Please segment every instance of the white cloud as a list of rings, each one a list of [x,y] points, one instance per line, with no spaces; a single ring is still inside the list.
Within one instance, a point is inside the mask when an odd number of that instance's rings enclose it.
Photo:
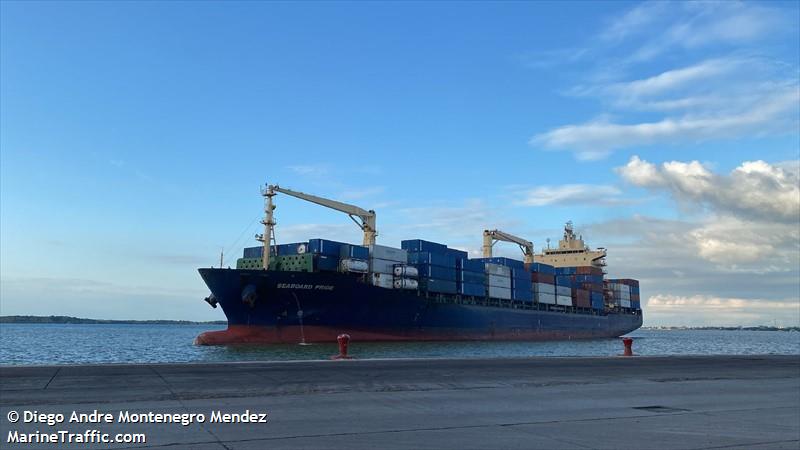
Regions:
[[[621,192],[618,188],[608,185],[574,184],[567,184],[555,186],[542,186],[519,192],[518,195],[520,199],[515,204],[526,206],[534,206],[559,205],[566,206],[578,204],[618,204],[624,201],[618,197]]]
[[[714,174],[698,161],[692,161],[688,163],[676,161],[666,162],[659,167],[634,155],[626,165],[617,169],[623,179],[636,186],[666,191],[679,201],[689,201],[708,207],[712,210],[724,214],[730,214],[752,219],[796,223],[800,222],[800,173],[796,170],[792,170],[792,165],[772,165],[762,161],[748,161],[743,163],[727,175]]]
[[[311,176],[315,176],[326,175],[329,171],[329,167],[324,165],[292,165],[285,167],[295,173],[299,175]]]
[[[797,299],[772,300],[763,298],[754,298],[750,299],[721,297],[710,295],[691,295],[687,296],[663,294],[658,294],[649,297],[645,302],[644,309],[650,323],[691,326],[703,325],[718,326],[749,326],[778,324],[784,326],[798,326],[800,322],[800,304]]]
[[[672,143],[693,142],[714,139],[728,139],[751,133],[777,133],[796,132],[798,105],[800,101],[800,90],[796,85],[776,92],[764,98],[750,108],[738,112],[708,110],[689,113],[679,117],[667,117],[659,121],[631,124],[612,123],[606,120],[601,120],[575,125],[565,125],[533,137],[530,142],[533,145],[540,145],[550,149],[567,149],[575,151],[579,159],[591,159],[604,156],[614,149],[658,143]]]
[[[604,158],[617,149],[658,144],[682,144],[739,137],[797,133],[800,113],[800,87],[796,63],[782,61],[783,54],[775,58],[775,47],[764,47],[762,40],[790,37],[796,48],[798,28],[782,8],[733,2],[667,4],[659,2],[637,5],[612,23],[582,52],[596,62],[597,68],[583,71],[585,82],[564,90],[564,95],[597,98],[604,108],[595,119],[561,125],[534,135],[528,143],[543,149],[572,151],[578,160],[594,160]],[[650,70],[655,64],[647,61],[657,57],[662,71],[633,79],[625,75],[635,69]],[[696,62],[678,67],[668,67],[671,61],[686,61],[688,56]],[[631,115],[638,112],[659,113],[656,117]],[[652,40],[639,43],[648,36],[653,36]],[[688,51],[703,48],[703,53]]]

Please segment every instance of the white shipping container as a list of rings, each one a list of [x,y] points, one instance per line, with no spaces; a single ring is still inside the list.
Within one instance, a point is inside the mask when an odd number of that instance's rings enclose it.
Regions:
[[[620,293],[615,293],[615,297],[616,297],[624,301],[625,300],[630,301],[630,295],[628,292],[624,292],[624,291]]]
[[[511,274],[511,268],[506,266],[498,265],[499,264],[485,263],[485,269],[486,273],[493,275],[505,276],[510,278]]]
[[[396,261],[374,258],[370,258],[370,271],[376,273],[388,274],[393,275],[394,273],[394,266],[400,264]]]
[[[364,260],[352,259],[342,259],[340,265],[341,271],[346,272],[356,272],[363,273],[368,272],[369,268],[368,262]]]
[[[369,245],[370,258],[394,261],[404,264],[408,262],[407,251],[403,249],[377,245]]]
[[[510,287],[506,288],[504,287],[492,286],[490,285],[488,290],[489,294],[489,297],[503,299],[511,299],[511,291]]]
[[[533,283],[533,288],[534,292],[538,292],[548,294],[555,295],[556,293],[555,285],[544,283]]]
[[[620,303],[622,307],[626,308],[630,308],[631,306],[631,302],[630,300],[626,300],[622,299]]]
[[[418,289],[418,284],[417,280],[405,278],[395,278],[393,283],[394,289]]]
[[[566,286],[556,286],[556,294],[559,295],[567,296],[571,296],[571,288]]]
[[[488,276],[488,285],[493,286],[511,289],[511,278],[503,276],[490,274]]]
[[[377,273],[373,273],[371,276],[372,284],[379,287],[383,288],[392,289],[393,287],[393,282],[394,278],[392,274]]]
[[[418,277],[418,269],[415,267],[403,265],[404,266],[395,266],[393,272],[395,276]]]
[[[572,300],[571,296],[556,295],[556,304],[561,305],[567,306],[571,306],[572,304]]]
[[[551,304],[555,305],[556,303],[556,297],[554,294],[544,293],[535,293],[534,298],[537,303]]]

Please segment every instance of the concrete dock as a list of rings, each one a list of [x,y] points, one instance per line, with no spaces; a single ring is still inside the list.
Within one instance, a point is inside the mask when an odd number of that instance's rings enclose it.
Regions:
[[[464,449],[512,448],[573,449],[800,449],[800,356],[703,357],[559,358],[436,360],[386,360],[248,363],[0,367],[1,448],[108,448],[223,449],[318,449],[337,448],[360,449],[441,448]],[[146,443],[108,444],[28,444],[7,442],[12,433],[32,437],[62,430],[89,434],[145,433]],[[121,411],[130,413],[204,414],[206,420],[183,425],[176,423],[117,423]],[[215,411],[259,419],[258,414],[268,414],[268,423],[228,423],[211,420]],[[90,413],[94,411],[113,414],[112,422],[69,422],[71,413]],[[65,415],[63,423],[24,423],[25,412]]]

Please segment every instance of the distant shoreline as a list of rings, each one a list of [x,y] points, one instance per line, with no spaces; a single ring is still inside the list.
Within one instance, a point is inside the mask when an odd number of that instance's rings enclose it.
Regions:
[[[11,316],[0,316],[0,324],[4,323],[41,324],[144,324],[192,325],[211,324],[227,324],[227,321],[206,321],[168,320],[116,320],[96,319],[80,318],[68,316],[39,316],[13,315]]]
[[[5,323],[40,324],[161,324],[184,325],[200,325],[204,324],[223,325],[227,324],[226,320],[212,321],[163,320],[113,320],[80,318],[68,316],[42,316],[13,315],[9,316],[0,316],[0,324]],[[673,327],[663,326],[658,327],[642,327],[641,330],[657,331],[662,330],[712,330],[735,331],[789,331],[800,332],[800,327],[751,326],[745,327],[716,327],[712,326],[702,327],[687,327],[677,326]]]

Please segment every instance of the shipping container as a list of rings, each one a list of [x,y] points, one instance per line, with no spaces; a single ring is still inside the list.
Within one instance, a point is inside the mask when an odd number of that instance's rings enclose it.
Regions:
[[[542,273],[544,274],[555,275],[555,267],[547,264],[541,263],[531,263],[528,268],[532,272]]]
[[[511,290],[510,286],[506,288],[507,287],[503,287],[488,285],[488,296],[492,298],[504,299],[509,300],[511,299]]]
[[[446,252],[447,248],[446,245],[414,238],[413,240],[405,240],[401,241],[401,248],[410,253],[413,252],[429,252],[441,254]]]
[[[511,274],[511,268],[504,266],[492,263],[485,263],[485,270],[487,274],[497,275],[505,277],[510,278]]]
[[[636,309],[634,310],[639,310],[641,309],[641,305],[640,301],[633,301],[632,299],[631,304],[631,308]]]
[[[339,259],[338,255],[334,256],[327,255],[323,254],[313,254],[314,262],[315,266],[318,271],[338,271],[339,267]]]
[[[394,278],[392,274],[382,273],[373,273],[369,275],[373,285],[379,287],[383,288],[392,289],[393,287]]]
[[[558,286],[573,287],[573,283],[572,279],[568,276],[555,276],[555,284]]]
[[[538,272],[531,272],[531,280],[534,282],[538,282],[550,284],[555,284],[555,276],[551,274],[547,274]]]
[[[413,290],[418,289],[418,284],[417,280],[406,278],[399,278],[395,277],[393,283],[393,287],[396,289],[411,289]]]
[[[576,267],[556,267],[555,270],[555,274],[558,275],[575,275],[576,273]]]
[[[451,248],[447,248],[444,253],[446,255],[454,257],[456,259],[464,259],[468,258],[468,253],[465,251],[463,251]]]
[[[430,252],[409,252],[407,260],[409,264],[427,264],[445,267],[449,267],[456,268],[456,258],[451,255],[442,254]]]
[[[482,272],[474,272],[463,270],[465,271],[457,271],[457,281],[466,283],[479,284],[483,285],[485,282],[486,274]]]
[[[572,306],[572,300],[571,296],[557,295],[556,296],[556,304],[564,306]]]
[[[487,279],[487,285],[492,286],[506,288],[511,289],[511,278],[499,275],[487,274],[486,281]]]
[[[555,295],[556,291],[555,285],[544,283],[533,283],[533,290],[534,292],[550,294]]]
[[[489,263],[508,267],[516,269],[525,270],[525,266],[524,262],[517,260],[509,258],[501,257],[494,257],[490,258],[478,258],[476,259],[482,261],[485,263]]]
[[[462,270],[475,272],[479,272],[483,273],[485,270],[485,263],[481,261],[477,260],[472,260],[464,258],[460,258],[456,260],[456,267]]]
[[[414,266],[418,271],[420,277],[425,278],[439,279],[440,280],[456,281],[456,269],[453,267],[445,267],[427,264],[415,264]]]
[[[392,260],[387,260],[375,258],[371,258],[369,261],[370,268],[370,272],[376,273],[380,273],[394,275],[394,266],[401,264],[400,262]]]
[[[429,292],[434,293],[438,293],[457,294],[457,285],[455,281],[443,280],[439,280],[427,278],[419,278],[419,286],[420,290]]]
[[[578,298],[574,299],[574,306],[584,308],[590,308],[591,306],[591,302],[589,298]]]
[[[631,308],[631,302],[630,300],[622,299],[620,302],[620,306],[621,306],[624,308]]]
[[[365,260],[369,259],[369,251],[368,247],[356,245],[348,244],[342,244],[340,252],[340,258],[344,258],[361,259]]]
[[[556,305],[556,298],[555,294],[539,292],[534,292],[534,299],[536,303],[549,304]]]
[[[512,268],[512,272],[511,277],[517,279],[531,281],[531,274],[528,270],[524,269]]]
[[[572,290],[570,287],[564,286],[556,286],[556,293],[557,295],[566,296],[570,296],[570,298],[572,294]]]
[[[370,245],[369,248],[370,254],[370,258],[374,258],[393,261],[401,263],[407,263],[408,259],[407,250],[385,246],[375,245]]]
[[[343,272],[349,272],[364,273],[369,271],[369,266],[368,261],[364,260],[354,259],[348,259],[342,259],[340,263],[340,270]]]
[[[459,286],[459,293],[465,295],[482,297],[486,295],[486,289],[483,283],[461,283]]]
[[[306,249],[308,253],[328,255],[331,256],[340,256],[342,246],[350,245],[345,243],[323,239],[317,238],[309,241]]]
[[[512,299],[514,300],[526,302],[533,302],[533,292],[530,290],[522,290],[512,289]]]
[[[412,266],[402,265],[393,267],[393,273],[395,276],[415,278],[419,276],[419,272],[417,268]]]
[[[604,302],[602,298],[598,299],[591,299],[591,305],[592,309],[599,310],[603,310],[604,308]]]
[[[512,289],[532,290],[532,281],[529,279],[517,279],[513,278],[511,279],[512,283]]]

